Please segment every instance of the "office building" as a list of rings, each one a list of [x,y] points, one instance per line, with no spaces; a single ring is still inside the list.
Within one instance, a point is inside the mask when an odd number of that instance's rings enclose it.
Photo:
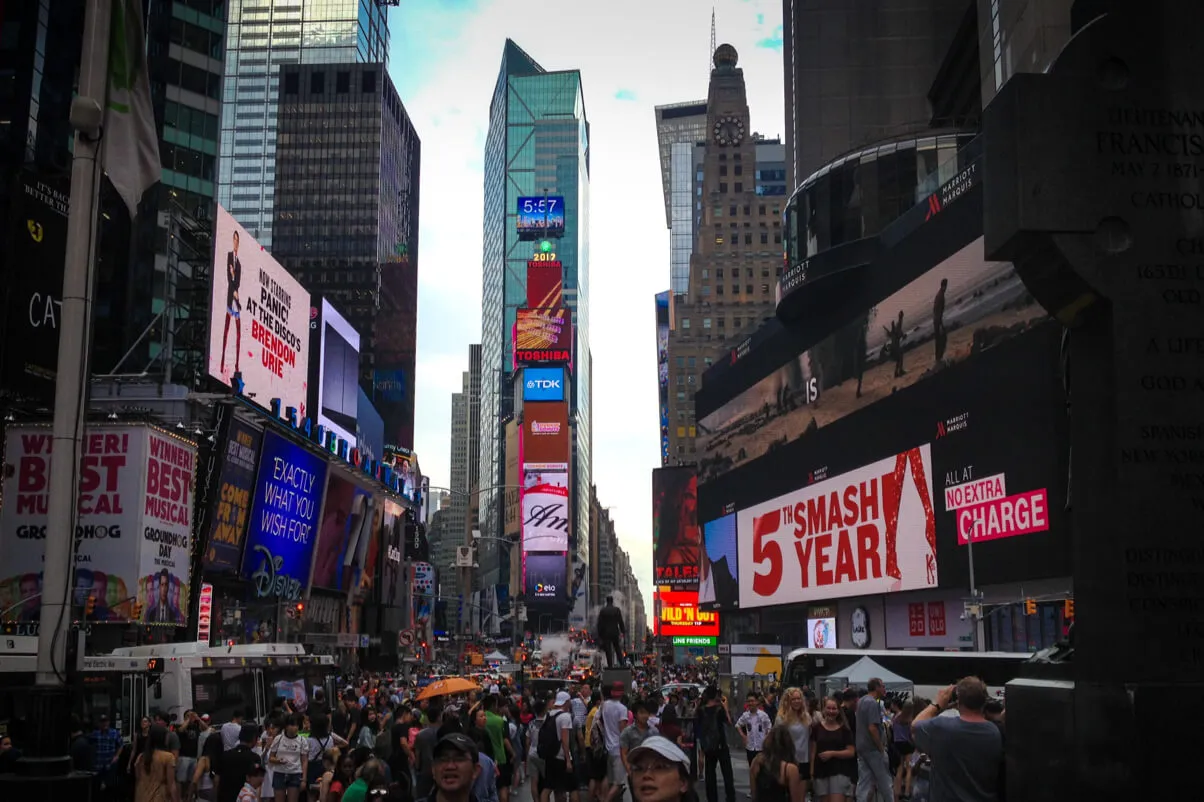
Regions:
[[[670,290],[678,295],[687,292],[690,255],[696,235],[697,210],[695,196],[695,148],[707,140],[707,108],[705,100],[654,107],[667,226],[670,231],[671,254],[670,271]]]
[[[288,64],[387,63],[389,38],[385,5],[374,0],[244,0],[227,4],[229,15],[224,81],[220,84],[222,105],[218,200],[267,250],[273,250],[273,242],[279,68]],[[194,6],[192,1],[174,6]]]
[[[443,578],[444,595],[450,598],[472,589],[461,589],[459,572],[447,570],[455,558],[456,546],[471,543],[469,514],[471,497],[477,486],[479,465],[479,412],[481,384],[481,345],[473,344],[469,346],[469,370],[462,373],[462,390],[451,397],[450,477],[446,504],[443,515],[438,540],[432,539],[432,557]]]
[[[850,0],[835,4],[821,0],[783,0],[783,40],[787,168],[791,192],[815,171],[853,148],[928,128],[932,116],[927,91],[967,10],[968,0]],[[943,121],[942,126],[959,126],[965,121],[954,119]],[[1030,7],[1044,4],[1029,2]]]
[[[673,295],[665,374],[668,395],[667,424],[669,465],[692,464],[696,461],[694,400],[702,373],[774,314],[776,282],[782,271],[781,215],[785,196],[784,150],[781,142],[760,136],[751,129],[743,72],[737,66],[738,54],[730,45],[721,45],[715,52],[707,103],[707,145],[694,147],[692,172],[695,185],[696,236],[690,257],[687,292]]]
[[[330,300],[361,334],[360,381],[385,423],[385,446],[413,449],[417,298],[419,182],[421,142],[383,64],[289,64],[281,66],[277,131],[273,256],[310,290]]]
[[[526,270],[533,243],[519,241],[516,217],[517,199],[522,196],[562,196],[565,202],[565,230],[556,243],[558,258],[563,264],[563,298],[576,327],[571,380],[571,544],[582,561],[588,559],[589,495],[591,476],[589,306],[589,130],[580,73],[576,70],[547,71],[511,40],[506,41],[492,101],[484,157],[484,208],[482,320],[482,376],[480,416],[480,496],[482,533],[498,537],[502,532],[505,460],[504,422],[513,415],[513,332],[518,308],[526,306]],[[505,583],[510,575],[508,549],[482,550],[480,579],[485,585]]]

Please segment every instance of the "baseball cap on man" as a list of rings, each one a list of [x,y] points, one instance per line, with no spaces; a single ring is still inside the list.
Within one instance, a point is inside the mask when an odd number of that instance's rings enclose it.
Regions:
[[[432,754],[437,755],[444,751],[453,750],[470,757],[474,763],[479,762],[479,751],[472,739],[462,733],[453,732],[443,736],[436,744]]]
[[[565,691],[560,691],[555,698],[554,706],[559,707],[570,702],[571,698],[569,693]]]
[[[690,760],[683,750],[670,740],[661,736],[651,736],[643,741],[640,745],[628,752],[628,762],[632,763],[638,760],[640,756],[650,753],[654,753],[672,762],[680,764],[688,771],[690,766]]]

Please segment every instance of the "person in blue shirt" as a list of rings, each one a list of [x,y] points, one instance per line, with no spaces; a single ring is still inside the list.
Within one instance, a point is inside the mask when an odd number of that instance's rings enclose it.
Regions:
[[[89,737],[94,756],[92,769],[102,787],[112,787],[116,781],[116,768],[124,743],[119,731],[111,726],[108,714],[101,714],[97,719],[95,728]]]

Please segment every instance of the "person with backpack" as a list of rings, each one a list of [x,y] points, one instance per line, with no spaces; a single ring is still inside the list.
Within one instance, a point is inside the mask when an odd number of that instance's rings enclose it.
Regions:
[[[607,755],[607,773],[600,792],[601,802],[614,802],[626,786],[627,774],[622,761],[620,740],[622,731],[629,723],[629,712],[622,700],[625,690],[625,683],[615,681],[610,690],[611,698],[603,701],[601,710],[598,716],[601,720],[602,731]]]
[[[546,717],[546,703],[542,700],[536,700],[532,705],[531,709],[534,717],[527,723],[527,736],[526,740],[528,744],[527,759],[528,774],[530,778],[531,798],[534,802],[538,802],[540,795],[540,788],[546,773],[545,762],[538,756],[538,746],[539,734]]]
[[[555,698],[553,705],[539,731],[537,745],[537,754],[545,763],[545,778],[540,790],[539,802],[547,802],[553,792],[559,802],[564,802],[568,793],[575,791],[577,784],[573,769],[571,744],[572,730],[572,717],[569,711],[570,695],[564,691],[560,691]]]
[[[705,785],[707,802],[718,802],[716,768],[723,772],[726,802],[735,802],[735,788],[730,750],[727,740],[727,729],[732,726],[730,715],[716,686],[708,686],[703,694],[703,705],[697,709],[694,728],[695,741],[705,766]]]

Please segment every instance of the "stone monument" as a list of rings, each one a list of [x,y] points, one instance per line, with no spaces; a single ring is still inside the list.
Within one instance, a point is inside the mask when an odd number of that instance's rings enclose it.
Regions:
[[[1204,132],[1204,4],[1195,0],[1123,2],[1082,25],[1045,74],[1015,74],[984,111],[984,223],[986,258],[1012,261],[1035,298],[1068,328],[1068,384],[1071,426],[1070,518],[1076,611],[1074,657],[1061,678],[1008,685],[1008,799],[1161,799],[1199,785],[1175,765],[1180,749],[1193,754],[1204,715]]]

